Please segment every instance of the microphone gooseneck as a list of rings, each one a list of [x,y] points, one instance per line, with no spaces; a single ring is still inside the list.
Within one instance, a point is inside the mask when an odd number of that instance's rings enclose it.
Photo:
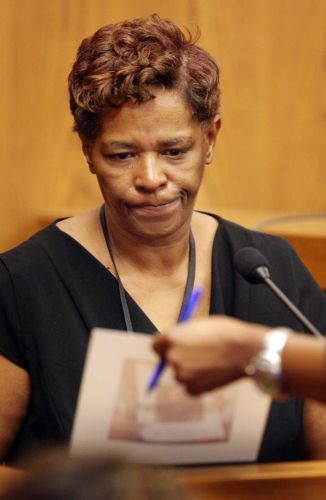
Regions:
[[[236,269],[244,279],[253,284],[263,283],[267,285],[273,292],[295,316],[303,325],[307,330],[316,336],[322,338],[322,334],[317,329],[309,320],[289,299],[271,279],[269,263],[264,255],[254,247],[243,247],[234,255],[234,264]]]

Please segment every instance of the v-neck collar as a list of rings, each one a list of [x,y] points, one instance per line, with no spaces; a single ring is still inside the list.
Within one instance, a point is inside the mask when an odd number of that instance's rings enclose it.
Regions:
[[[43,238],[34,237],[51,261],[75,304],[88,329],[95,326],[104,327],[108,325],[114,329],[125,329],[124,321],[119,296],[117,279],[90,251],[74,238],[59,228],[56,221],[40,233]],[[230,290],[230,276],[231,264],[225,260],[225,255],[223,237],[223,230],[224,220],[213,214],[206,214],[215,218],[219,223],[213,241],[211,261],[211,296],[209,314],[229,314],[232,300],[232,294]],[[156,326],[126,290],[126,296],[133,321],[135,332],[152,333],[159,330]]]

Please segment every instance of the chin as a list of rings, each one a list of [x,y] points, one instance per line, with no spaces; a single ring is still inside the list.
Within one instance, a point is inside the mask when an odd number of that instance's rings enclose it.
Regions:
[[[163,223],[159,223],[157,222],[149,222],[145,224],[135,226],[133,232],[138,236],[149,242],[154,242],[160,240],[164,238],[170,237],[178,233],[181,228],[182,224],[180,222],[176,223],[171,221]]]

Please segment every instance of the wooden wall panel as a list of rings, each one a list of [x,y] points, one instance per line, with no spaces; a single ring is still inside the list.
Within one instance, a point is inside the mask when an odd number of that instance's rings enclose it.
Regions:
[[[89,174],[81,152],[78,139],[71,131],[72,122],[68,108],[66,79],[80,41],[104,24],[156,12],[191,27],[198,23],[202,32],[201,44],[214,54],[221,66],[223,123],[214,164],[208,168],[198,206],[213,209],[220,206],[254,210],[315,211],[326,210],[325,183],[326,179],[325,154],[326,87],[325,83],[326,61],[326,2],[321,0],[166,0],[109,2],[105,0],[1,0],[0,33],[1,50],[0,67],[1,164],[0,205],[0,250],[6,249],[37,229],[41,223],[51,217],[69,214],[96,205],[100,199],[94,177]]]
[[[202,44],[216,56],[221,66],[222,104],[223,125],[215,165],[208,174],[201,201],[205,203],[244,208],[295,211],[317,211],[326,209],[326,143],[325,139],[326,107],[326,2],[322,0],[252,0],[248,1],[234,0],[225,1],[204,0],[198,3],[199,9],[198,22],[203,32]]]

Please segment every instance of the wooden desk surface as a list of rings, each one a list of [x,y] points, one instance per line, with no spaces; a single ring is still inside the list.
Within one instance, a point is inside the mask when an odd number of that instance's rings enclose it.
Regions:
[[[279,500],[289,499],[294,500],[312,500],[326,497],[326,461],[311,461],[309,462],[298,462],[252,465],[193,468],[178,471],[178,479],[186,489],[192,493],[197,500]]]
[[[26,474],[26,472],[16,469],[2,465],[0,465],[0,495],[4,493],[10,485],[14,484],[17,481],[23,478]]]
[[[175,470],[176,478],[190,495],[190,500],[294,500],[314,500],[326,497],[326,461],[310,461],[306,462],[278,463],[272,464],[230,466],[195,467]],[[6,491],[9,486],[21,478],[25,472],[0,465],[0,494]]]

